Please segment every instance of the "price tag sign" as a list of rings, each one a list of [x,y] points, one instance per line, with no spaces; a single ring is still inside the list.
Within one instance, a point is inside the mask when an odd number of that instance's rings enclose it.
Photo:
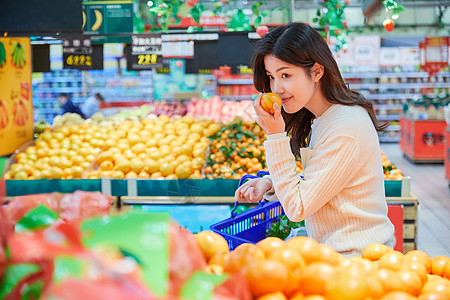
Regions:
[[[162,41],[161,34],[137,34],[132,36],[131,52],[129,57],[126,58],[130,60],[128,63],[131,70],[147,70],[155,68],[159,68],[163,67],[162,46]]]
[[[71,69],[88,70],[92,69],[93,61],[93,50],[90,38],[88,37],[82,37],[78,38],[63,39],[63,63],[64,69]]]
[[[156,72],[159,74],[170,74],[170,59],[163,58],[163,66],[159,68],[156,69]]]

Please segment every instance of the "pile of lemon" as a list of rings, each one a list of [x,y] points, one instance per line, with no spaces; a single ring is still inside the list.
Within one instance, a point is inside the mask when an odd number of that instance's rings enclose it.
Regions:
[[[73,179],[82,178],[95,179],[105,177],[120,179],[127,178],[164,178],[168,179],[189,178],[197,179],[202,177],[201,172],[209,143],[207,136],[214,135],[222,126],[209,120],[201,120],[197,122],[192,116],[176,117],[170,118],[164,114],[159,117],[148,118],[138,122],[127,120],[116,126],[112,125],[102,126],[85,123],[49,129],[39,136],[34,146],[27,147],[25,151],[16,155],[17,163],[13,164],[5,175],[5,179]]]

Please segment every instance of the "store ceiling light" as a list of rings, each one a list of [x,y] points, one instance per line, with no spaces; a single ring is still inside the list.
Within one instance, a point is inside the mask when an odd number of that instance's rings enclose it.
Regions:
[[[154,1],[148,1],[147,4],[150,8],[151,5],[152,7],[154,3],[152,2]]]

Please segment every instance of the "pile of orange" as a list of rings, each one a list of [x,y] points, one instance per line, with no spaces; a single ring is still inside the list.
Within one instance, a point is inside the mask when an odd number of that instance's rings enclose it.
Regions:
[[[221,236],[211,232],[202,232],[195,236],[208,261],[207,271],[214,273],[228,273],[241,272],[245,275],[250,290],[254,298],[260,300],[326,300],[364,300],[368,299],[397,300],[408,300],[412,299],[431,300],[450,299],[450,259],[445,256],[430,258],[424,251],[412,250],[405,255],[382,244],[373,244],[368,246],[360,257],[346,258],[331,248],[306,237],[296,237],[286,242],[274,237],[267,238],[256,244],[242,244],[233,251],[228,253],[227,243]]]

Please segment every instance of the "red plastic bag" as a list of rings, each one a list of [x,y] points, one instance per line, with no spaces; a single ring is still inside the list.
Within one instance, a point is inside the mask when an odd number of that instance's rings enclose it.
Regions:
[[[172,222],[170,228],[170,238],[169,242],[170,248],[170,256],[169,277],[170,281],[169,286],[169,295],[173,296],[178,295],[185,281],[197,270],[203,270],[206,266],[206,261],[193,235],[187,230]]]

